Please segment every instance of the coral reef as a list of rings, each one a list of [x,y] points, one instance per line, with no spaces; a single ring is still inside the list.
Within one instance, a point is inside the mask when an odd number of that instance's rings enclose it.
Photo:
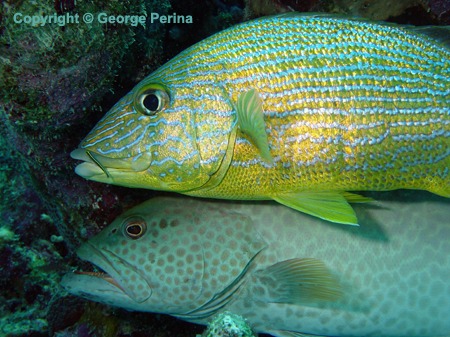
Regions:
[[[238,315],[229,312],[225,312],[220,314],[213,318],[206,331],[202,335],[202,337],[256,337],[256,335],[248,325],[245,319]]]
[[[245,0],[245,19],[247,20],[253,18],[264,16],[277,14],[294,11],[301,12],[317,12],[324,11],[322,12],[330,11],[329,7],[333,2],[329,2],[317,0],[307,0],[303,1],[287,0]]]
[[[340,10],[347,14],[358,16],[366,17],[375,20],[385,20],[391,17],[397,16],[403,13],[407,9],[412,7],[418,4],[420,0],[400,0],[394,1],[370,0],[337,0],[337,4]]]
[[[68,263],[75,263],[74,252],[80,242],[98,231],[124,210],[151,196],[153,191],[139,191],[88,182],[75,175],[73,171],[75,164],[68,155],[103,114],[131,87],[163,62],[199,39],[241,20],[241,11],[227,3],[222,9],[212,4],[206,12],[203,6],[192,3],[192,8],[168,1],[72,1],[68,0],[22,1],[7,0],[0,3],[0,118],[2,125],[0,132],[0,183],[2,190],[0,205],[0,284],[2,288],[0,295],[0,336],[98,336],[103,335],[101,314],[113,309],[96,307],[94,310],[89,302],[65,298],[59,287],[60,275],[69,269]],[[175,9],[191,14],[194,9],[196,26],[157,23],[134,26],[114,24],[102,25],[98,24],[36,25],[14,23],[13,17],[17,13],[28,15],[92,13],[105,12],[112,14],[172,13]],[[139,336],[139,331],[160,331],[159,336],[170,336],[169,319],[151,321],[138,331],[116,315],[111,315],[118,335]],[[207,24],[204,17],[218,17]],[[183,322],[179,331],[189,331]],[[87,316],[98,317],[88,321]],[[199,38],[196,29],[202,30]],[[119,316],[131,317],[121,312]]]
[[[59,303],[53,303],[50,308],[49,313],[54,316],[49,315],[48,322],[51,336],[60,337],[144,337],[152,336],[159,337],[187,336],[192,337],[200,333],[204,329],[200,326],[186,323],[172,318],[168,316],[164,316],[146,313],[134,313],[105,306],[100,304],[79,300],[71,295],[57,299]],[[68,312],[67,307],[74,308]]]
[[[2,16],[6,18],[2,36],[0,40],[2,47],[2,59],[0,65],[0,83],[2,99],[11,104],[6,104],[10,119],[32,129],[37,129],[53,117],[53,124],[60,127],[77,117],[74,111],[88,108],[107,92],[117,72],[118,67],[133,40],[134,32],[129,26],[120,26],[108,31],[99,23],[95,23],[81,27],[76,24],[68,24],[64,26],[47,24],[34,26],[13,22],[14,15],[21,12],[22,16],[56,12],[52,1],[35,2],[26,2],[4,2],[2,6]],[[120,13],[126,11],[141,11],[140,3],[113,1],[101,9],[113,13]],[[90,2],[82,2],[78,11],[83,12],[96,12],[101,10]]]
[[[87,237],[122,211],[122,207],[132,200],[139,200],[139,196],[119,198],[120,193],[128,195],[125,189],[112,191],[109,186],[82,184],[73,173],[73,165],[68,155],[87,131],[101,115],[100,105],[104,95],[110,91],[121,64],[126,58],[136,33],[141,27],[64,26],[54,25],[36,26],[13,23],[14,14],[32,15],[38,13],[53,13],[55,4],[51,1],[33,2],[4,1],[0,7],[2,22],[0,38],[0,118],[2,125],[0,132],[0,183],[2,190],[0,226],[2,234],[0,242],[0,256],[2,263],[0,271],[0,282],[2,289],[0,296],[0,336],[48,336],[47,306],[53,297],[58,296],[60,274],[64,268],[64,259],[71,255],[83,237]],[[132,2],[112,1],[103,3],[83,2],[77,11],[141,12],[142,2]],[[158,63],[162,53],[155,53],[151,55]],[[67,11],[68,7],[64,5],[60,10]]]
[[[450,23],[450,1],[446,0],[425,0],[422,4],[423,6],[427,11],[433,17],[437,23],[445,25],[449,25]]]

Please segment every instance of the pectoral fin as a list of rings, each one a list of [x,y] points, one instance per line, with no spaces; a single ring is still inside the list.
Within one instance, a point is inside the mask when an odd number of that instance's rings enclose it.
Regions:
[[[355,202],[366,202],[372,200],[369,198],[363,197],[356,194],[345,192],[316,192],[306,191],[308,192],[288,193],[281,194],[272,197],[274,200],[284,205],[305,213],[333,222],[358,226],[357,219],[354,211],[348,201]]]
[[[248,136],[253,145],[257,147],[263,159],[272,164],[273,159],[270,153],[269,148],[262,107],[262,102],[257,90],[254,88],[243,93],[241,93],[238,99],[236,110],[237,110],[237,117],[239,129]]]
[[[275,264],[264,269],[255,272],[259,282],[266,291],[264,300],[268,302],[275,303],[304,304],[320,301],[336,301],[342,296],[342,292],[340,284],[330,272],[323,262],[317,259],[309,258],[297,258],[283,261]]]

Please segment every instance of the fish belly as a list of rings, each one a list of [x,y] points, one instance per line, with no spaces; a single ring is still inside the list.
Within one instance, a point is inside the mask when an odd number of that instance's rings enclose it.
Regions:
[[[337,277],[343,288],[343,298],[333,303],[308,303],[298,305],[278,303],[251,299],[256,292],[250,287],[228,309],[245,317],[256,330],[270,333],[276,336],[291,336],[280,332],[288,331],[327,336],[409,336],[448,336],[450,332],[450,321],[447,316],[450,311],[449,281],[450,277],[450,240],[450,224],[448,220],[450,205],[447,200],[438,197],[429,201],[411,201],[407,203],[392,200],[381,202],[377,208],[371,208],[365,205],[358,205],[356,209],[361,222],[361,227],[343,227],[305,216],[293,210],[278,205],[248,209],[258,230],[270,245],[261,258],[258,270],[277,262],[294,258],[314,258],[323,261]]]
[[[429,38],[396,26],[373,24],[367,21],[330,19],[325,17],[299,17],[254,21],[212,39],[211,43],[218,46],[210,61],[211,69],[218,68],[215,76],[233,102],[237,101],[239,94],[253,88],[257,90],[262,100],[269,146],[274,163],[267,163],[246,135],[238,131],[232,161],[221,183],[216,187],[191,193],[200,196],[235,199],[260,199],[269,198],[278,192],[299,191],[390,190],[404,188],[427,190],[445,197],[450,197],[450,50]]]

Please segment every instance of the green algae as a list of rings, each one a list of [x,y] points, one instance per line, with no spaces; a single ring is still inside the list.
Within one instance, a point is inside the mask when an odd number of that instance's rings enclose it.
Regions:
[[[7,226],[6,225],[4,226],[0,226],[0,248],[1,246],[1,245],[7,242],[13,241],[17,241],[18,240],[18,236]]]
[[[59,287],[59,276],[56,272],[57,266],[54,261],[56,256],[56,260],[62,262],[62,259],[51,244],[42,239],[33,249],[20,242],[15,234],[14,239],[0,244],[0,249],[4,249],[9,250],[14,258],[9,262],[16,265],[10,266],[10,270],[27,270],[26,279],[22,279],[16,274],[9,275],[12,286],[7,288],[2,282],[5,282],[3,274],[0,284],[4,290],[0,296],[1,303],[0,308],[0,336],[19,336],[28,335],[32,333],[44,333],[48,330],[48,325],[46,317],[47,307],[44,300],[46,296],[50,297]],[[12,311],[7,309],[8,302],[13,303],[16,298],[23,298],[26,300],[22,303],[17,303],[17,309]],[[34,298],[32,287],[39,285],[42,289],[42,294],[37,296],[42,298]],[[41,253],[46,250],[42,248],[45,247],[53,254],[45,256]]]

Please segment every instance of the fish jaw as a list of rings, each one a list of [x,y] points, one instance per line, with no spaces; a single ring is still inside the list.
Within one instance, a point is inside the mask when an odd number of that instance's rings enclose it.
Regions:
[[[85,299],[116,306],[132,309],[132,308],[128,303],[130,299],[122,290],[103,278],[88,274],[82,274],[70,272],[64,275],[61,281],[61,285],[65,290],[71,294],[85,298]]]
[[[126,309],[132,311],[149,311],[146,306],[146,303],[138,303],[134,301],[124,292],[118,287],[112,283],[107,281],[104,277],[100,277],[89,273],[69,272],[63,276],[60,283],[63,288],[72,295],[79,296],[88,300]]]
[[[70,153],[72,159],[82,160],[84,163],[76,165],[75,171],[77,174],[86,179],[96,181],[108,183],[114,183],[109,173],[104,166],[97,161],[97,162],[93,160],[93,157],[88,155],[88,151],[78,148]]]
[[[144,181],[148,185],[156,186],[161,185],[162,188],[169,188],[157,180],[150,168],[151,158],[150,154],[145,154],[131,158],[113,158],[88,150],[82,148],[78,148],[70,153],[72,159],[81,160],[84,162],[77,165],[75,169],[76,174],[86,179],[99,182],[124,186],[129,187],[134,187],[141,188]],[[135,179],[141,175],[145,177],[141,179]]]
[[[126,296],[135,303],[143,303],[151,297],[152,293],[152,287],[140,273],[128,263],[109,250],[105,249],[100,249],[88,242],[80,247],[77,251],[77,254],[80,259],[90,262],[99,268],[105,271],[106,274],[100,273],[81,273],[81,277],[89,276],[92,277],[101,278],[104,282],[109,283],[116,287],[119,292]]]
[[[131,158],[113,158],[82,148],[78,148],[70,153],[73,159],[84,161],[75,167],[75,173],[86,179],[98,182],[134,188],[144,188],[156,190],[171,191],[183,193],[189,191],[206,187],[210,184],[214,186],[218,180],[217,177],[222,179],[224,175],[213,174],[212,176],[208,174],[201,168],[196,172],[185,170],[190,172],[192,180],[179,179],[166,181],[157,175],[152,168],[151,154],[147,153]],[[229,154],[227,161],[228,165],[231,158]],[[181,172],[184,170],[180,167]]]

